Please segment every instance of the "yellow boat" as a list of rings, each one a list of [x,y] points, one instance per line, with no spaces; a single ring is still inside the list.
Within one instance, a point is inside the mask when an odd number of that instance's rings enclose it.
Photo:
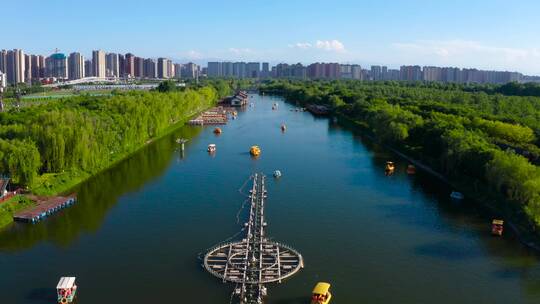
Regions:
[[[254,145],[256,146],[252,146],[249,151],[252,156],[259,156],[261,152],[261,150],[258,146]]]
[[[330,303],[332,296],[329,290],[331,285],[329,283],[323,282],[318,282],[314,288],[312,292],[311,304],[326,304]]]
[[[385,170],[386,174],[392,174],[394,172],[395,168],[395,166],[393,162],[389,161],[386,162]]]

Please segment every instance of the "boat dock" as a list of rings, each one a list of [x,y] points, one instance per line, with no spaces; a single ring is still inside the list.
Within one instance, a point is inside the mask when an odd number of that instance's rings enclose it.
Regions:
[[[253,185],[249,196],[251,204],[248,221],[244,225],[245,235],[241,241],[223,243],[209,250],[204,257],[204,269],[225,282],[237,283],[234,293],[240,304],[261,304],[267,293],[265,283],[279,282],[297,273],[303,266],[303,259],[300,253],[291,247],[269,240],[265,234],[264,230],[267,225],[264,215],[264,206],[267,192],[265,188],[265,176],[261,174],[254,174],[253,179]]]
[[[38,222],[55,213],[62,209],[67,208],[76,202],[76,197],[73,193],[72,195],[63,197],[64,196],[46,197],[30,197],[38,204],[33,208],[16,213],[12,218],[16,221],[34,223]]]
[[[220,125],[228,123],[228,112],[230,111],[223,107],[215,107],[204,112],[200,115],[194,119],[190,120],[188,123],[191,125]]]

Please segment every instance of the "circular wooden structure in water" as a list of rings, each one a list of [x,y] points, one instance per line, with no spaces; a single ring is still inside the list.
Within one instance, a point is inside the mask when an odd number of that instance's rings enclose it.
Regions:
[[[303,266],[303,258],[296,250],[286,245],[275,242],[265,240],[259,244],[258,248],[249,248],[249,244],[246,239],[242,241],[227,243],[218,246],[210,250],[204,257],[204,266],[210,273],[226,282],[256,284],[276,282],[280,282],[299,271]],[[259,252],[255,258],[249,253],[255,250]]]

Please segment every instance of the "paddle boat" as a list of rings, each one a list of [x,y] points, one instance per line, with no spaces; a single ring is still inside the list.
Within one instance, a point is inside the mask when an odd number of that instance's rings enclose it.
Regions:
[[[255,145],[251,147],[249,153],[253,156],[259,156],[261,153],[261,149],[259,148],[260,147]]]
[[[416,173],[416,169],[414,165],[410,164],[409,164],[407,168],[407,174],[411,175]]]
[[[332,296],[329,290],[331,285],[329,283],[323,282],[318,282],[312,291],[311,304],[329,304]]]
[[[217,127],[216,127],[213,132],[214,134],[218,135],[222,133],[222,132],[221,128]]]
[[[276,178],[280,178],[282,174],[280,170],[276,170],[273,172],[273,176]]]
[[[284,124],[282,124],[281,127],[280,126],[282,132],[285,132],[286,130],[286,125]]]
[[[76,295],[77,287],[75,284],[76,277],[61,277],[58,283],[56,288],[57,292],[57,299],[58,303],[64,304],[67,303],[72,303],[74,300]]]
[[[492,224],[491,231],[492,235],[498,236],[502,236],[504,228],[504,221],[499,219],[493,219]]]
[[[216,145],[214,144],[209,144],[207,150],[210,153],[212,153],[216,151]]]
[[[389,175],[393,174],[394,170],[395,170],[395,166],[393,162],[389,161],[387,161],[385,167],[385,174],[387,175]]]

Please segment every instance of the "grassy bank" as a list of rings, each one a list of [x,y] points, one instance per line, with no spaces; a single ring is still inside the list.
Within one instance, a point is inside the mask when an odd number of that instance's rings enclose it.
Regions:
[[[48,196],[52,195],[56,195],[69,192],[69,191],[79,184],[96,175],[110,168],[129,157],[147,145],[160,138],[164,137],[185,125],[186,122],[193,117],[213,106],[213,105],[201,109],[196,112],[191,114],[181,121],[170,126],[157,136],[150,139],[146,142],[132,151],[128,151],[120,155],[116,155],[111,160],[109,164],[92,172],[77,170],[66,171],[61,173],[48,173],[38,176],[30,188],[31,192],[37,195],[44,195]]]
[[[17,195],[4,202],[0,204],[0,228],[4,227],[13,222],[13,215],[17,212],[30,207],[35,206],[34,202],[23,195]]]

